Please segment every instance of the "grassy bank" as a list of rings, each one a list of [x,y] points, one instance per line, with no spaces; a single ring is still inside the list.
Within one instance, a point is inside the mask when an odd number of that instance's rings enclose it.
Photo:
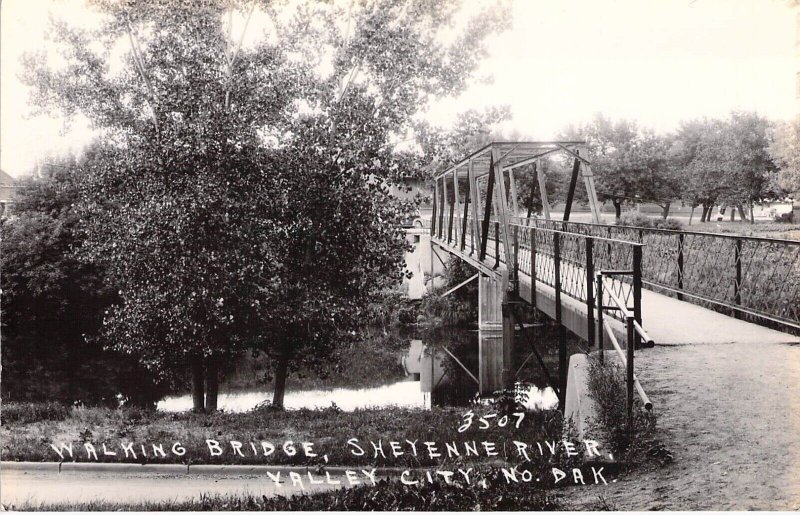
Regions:
[[[399,510],[442,511],[520,511],[524,510],[551,511],[559,508],[552,495],[543,489],[528,485],[508,484],[498,476],[497,471],[489,469],[484,474],[488,489],[482,486],[457,484],[447,485],[440,481],[422,484],[418,487],[410,487],[395,481],[380,481],[377,486],[366,486],[308,495],[297,495],[290,497],[259,497],[251,495],[233,496],[204,496],[195,500],[183,501],[129,503],[93,501],[83,503],[41,504],[28,504],[13,507],[15,510],[24,511],[232,511],[391,511]]]
[[[437,442],[442,452],[445,442],[495,442],[500,460],[514,452],[512,441],[539,442],[561,438],[561,415],[557,412],[547,411],[527,414],[518,429],[513,422],[501,428],[495,423],[488,429],[480,429],[477,420],[465,432],[459,432],[465,410],[460,408],[435,408],[430,410],[382,409],[343,412],[337,409],[278,411],[267,409],[238,414],[218,413],[209,415],[188,413],[170,414],[135,409],[77,408],[43,409],[36,405],[4,404],[0,437],[3,444],[0,456],[5,461],[61,461],[49,444],[73,444],[73,459],[65,455],[65,461],[149,463],[238,464],[321,464],[326,454],[330,465],[371,464],[377,466],[415,467],[441,464],[447,460],[445,452],[441,458],[432,458],[421,450],[425,441]],[[388,441],[417,441],[421,451],[415,457],[408,444],[404,443],[404,455],[392,456]],[[346,441],[356,437],[366,454],[357,457]],[[206,439],[216,440],[224,452],[212,457]],[[316,457],[305,456],[299,442],[312,442]],[[277,448],[269,457],[262,454],[262,441],[270,442]],[[282,450],[285,441],[293,441],[298,451],[292,456]],[[385,457],[375,454],[371,442],[383,442]],[[176,441],[187,451],[181,456],[174,454],[170,449]],[[122,452],[121,444],[132,444],[137,458]],[[97,459],[87,454],[85,445],[88,441],[97,449]],[[153,456],[152,444],[163,446],[166,456]],[[231,441],[243,442],[241,457],[230,445]],[[476,414],[492,415],[491,407],[475,408]],[[103,444],[116,455],[103,455]],[[257,447],[257,454],[250,446],[251,441]],[[140,444],[145,446],[145,457],[140,450]],[[483,452],[480,459],[487,460]]]

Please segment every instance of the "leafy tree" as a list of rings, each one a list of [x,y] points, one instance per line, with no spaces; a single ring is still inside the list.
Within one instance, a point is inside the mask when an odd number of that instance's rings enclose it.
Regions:
[[[790,192],[800,192],[800,116],[791,121],[780,123],[775,127],[772,140],[768,149],[771,156],[774,161],[780,168],[780,185],[786,190]]]
[[[708,220],[713,206],[717,203],[738,207],[743,220],[747,218],[742,205],[750,205],[750,221],[752,221],[752,203],[779,197],[782,193],[777,183],[777,172],[768,151],[769,143],[770,121],[753,113],[743,113],[733,112],[727,120],[697,120],[683,124],[676,137],[679,159],[685,168],[687,176],[686,198],[694,205],[703,205],[702,221]]]
[[[471,19],[460,33],[455,24],[459,3],[415,0],[354,3],[347,9],[328,3],[304,2],[281,8],[269,2],[206,1],[191,3],[95,0],[94,5],[105,20],[96,30],[81,30],[57,22],[53,31],[69,65],[56,71],[34,56],[28,58],[26,78],[34,88],[34,103],[45,109],[85,114],[104,135],[104,145],[86,161],[91,178],[83,192],[87,237],[84,258],[105,265],[119,286],[119,301],[105,318],[106,336],[120,350],[142,356],[143,363],[163,374],[191,363],[195,409],[216,409],[218,363],[244,346],[266,350],[276,362],[274,405],[282,406],[287,371],[302,360],[322,365],[339,339],[353,331],[371,298],[403,274],[404,236],[398,225],[414,206],[390,197],[387,185],[411,173],[416,157],[395,150],[395,142],[412,127],[414,116],[437,98],[462,92],[485,52],[484,37],[504,26],[503,10],[490,8]],[[237,13],[247,21],[254,15],[268,20],[269,32],[253,46],[242,46],[243,34],[233,35],[231,19]],[[112,69],[112,49],[127,45],[122,70]],[[449,44],[438,36],[443,29],[451,29]]]
[[[81,246],[84,236],[79,227],[79,215],[76,207],[83,175],[79,173],[76,160],[72,156],[45,165],[40,178],[24,180],[16,196],[13,217],[1,221],[0,257],[2,265],[2,319],[3,325],[2,382],[3,398],[12,400],[77,402],[116,405],[119,395],[132,404],[151,405],[165,390],[166,385],[158,385],[136,360],[124,354],[104,349],[94,338],[100,331],[104,311],[115,299],[115,291],[102,268],[76,259],[73,251]]]
[[[613,121],[598,113],[586,126],[569,128],[559,137],[563,139],[583,139],[587,141],[592,162],[592,169],[595,175],[598,196],[601,201],[610,200],[614,206],[616,217],[620,218],[622,205],[625,201],[634,202],[653,202],[662,206],[666,218],[671,202],[679,196],[680,182],[677,171],[668,159],[669,140],[649,130],[640,128],[634,121],[624,119]]]

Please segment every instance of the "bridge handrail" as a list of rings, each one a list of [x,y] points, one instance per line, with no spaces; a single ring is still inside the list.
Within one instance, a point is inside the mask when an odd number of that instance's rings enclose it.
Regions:
[[[616,236],[628,241],[646,243],[643,282],[651,289],[707,307],[732,314],[737,318],[746,317],[751,321],[800,331],[800,305],[794,300],[800,296],[800,241],[783,239],[745,236],[696,231],[687,231],[540,219],[514,217],[515,222],[520,221],[525,226],[612,238]]]

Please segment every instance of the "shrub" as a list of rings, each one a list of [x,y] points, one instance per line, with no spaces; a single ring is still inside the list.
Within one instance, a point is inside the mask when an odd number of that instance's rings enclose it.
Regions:
[[[679,221],[673,218],[666,218],[668,219],[650,217],[636,212],[627,212],[622,215],[620,219],[617,220],[616,225],[636,227],[647,228],[652,228],[672,230],[683,230],[683,224]]]
[[[616,225],[628,226],[646,228],[654,228],[654,219],[636,212],[626,212],[616,221]]]
[[[674,230],[683,230],[684,226],[681,222],[676,219],[672,218],[668,218],[666,219],[656,219],[654,224],[655,228],[661,229]]]
[[[597,405],[597,415],[595,431],[607,436],[607,443],[617,457],[629,461],[641,450],[644,443],[652,434],[655,428],[655,417],[652,413],[645,411],[638,397],[634,397],[632,429],[628,427],[626,403],[625,369],[612,358],[601,363],[597,356],[589,356],[588,393]]]

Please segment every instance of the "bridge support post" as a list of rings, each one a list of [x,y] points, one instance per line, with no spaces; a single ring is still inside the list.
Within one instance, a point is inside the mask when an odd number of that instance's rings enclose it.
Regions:
[[[486,331],[503,331],[502,310],[502,306],[504,293],[501,282],[491,277],[481,274],[478,279],[479,283],[479,311],[478,315],[479,329]]]
[[[503,333],[503,361],[502,380],[504,388],[509,388],[514,385],[516,377],[516,371],[514,367],[513,359],[515,343],[515,332],[514,301],[509,294],[506,294],[502,307]]]

